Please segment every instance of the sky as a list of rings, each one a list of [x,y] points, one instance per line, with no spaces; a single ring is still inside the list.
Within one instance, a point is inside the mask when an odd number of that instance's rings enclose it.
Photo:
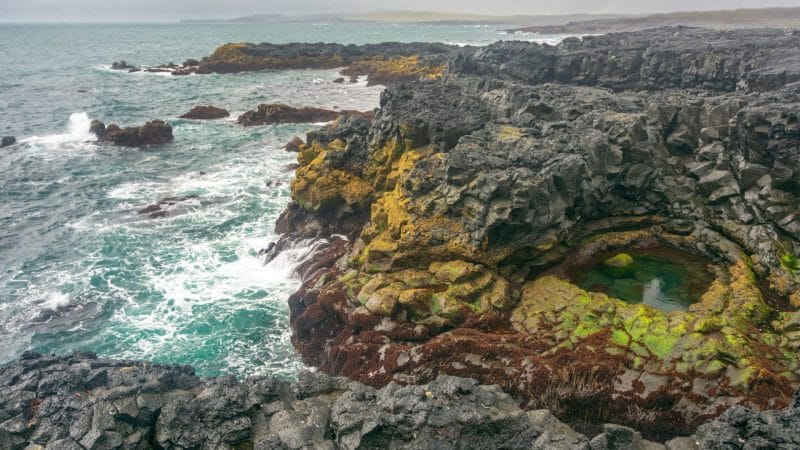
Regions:
[[[0,0],[0,22],[78,22],[109,21],[174,21],[182,19],[215,18],[232,18],[245,15],[278,13],[287,14],[302,14],[360,12],[380,10],[430,11],[487,14],[536,14],[616,13],[639,14],[659,12],[787,6],[800,7],[800,0],[557,0],[405,0],[399,3],[395,0],[147,0]]]

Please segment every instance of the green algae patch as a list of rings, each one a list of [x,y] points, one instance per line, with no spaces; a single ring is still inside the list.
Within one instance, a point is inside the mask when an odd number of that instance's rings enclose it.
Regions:
[[[706,376],[730,375],[731,382],[744,389],[770,374],[791,372],[796,364],[800,342],[800,312],[796,317],[788,313],[776,314],[764,302],[749,266],[742,260],[733,265],[711,285],[700,301],[688,310],[667,312],[642,304],[634,304],[600,293],[586,291],[568,281],[552,276],[544,276],[523,285],[520,301],[512,310],[511,323],[515,330],[526,333],[551,334],[556,346],[575,344],[594,335],[607,335],[607,354],[627,357],[632,367],[657,373],[699,374]],[[776,331],[762,330],[761,325],[766,317],[778,317],[773,326]],[[797,333],[797,339],[792,339],[792,333]],[[796,372],[790,379],[798,379]]]

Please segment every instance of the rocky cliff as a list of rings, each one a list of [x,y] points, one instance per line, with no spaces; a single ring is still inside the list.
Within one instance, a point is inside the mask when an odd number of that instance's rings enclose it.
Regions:
[[[800,33],[775,30],[721,32],[687,28],[662,29],[566,40],[556,47],[509,41],[450,54],[443,79],[390,86],[381,97],[381,110],[372,122],[351,116],[309,136],[298,152],[299,169],[291,188],[294,200],[277,224],[284,236],[276,249],[310,236],[332,242],[303,273],[304,285],[290,300],[295,345],[306,361],[333,375],[343,375],[376,387],[393,382],[412,384],[431,382],[444,373],[500,385],[526,408],[548,408],[565,421],[588,429],[608,421],[644,429],[647,437],[660,439],[692,432],[697,425],[740,403],[764,409],[786,407],[800,383],[800,266],[800,132],[796,124],[800,98]],[[569,275],[604,253],[636,250],[675,252],[703,260],[708,277],[688,309],[670,312],[585,290]]]
[[[525,412],[497,386],[481,386],[474,380],[442,375],[427,385],[404,387],[394,383],[378,390],[348,380],[309,372],[301,373],[297,382],[280,381],[271,377],[253,377],[241,382],[230,378],[199,379],[189,367],[156,365],[133,361],[99,359],[92,354],[75,354],[59,358],[26,352],[19,361],[0,370],[0,449],[335,449],[585,449],[665,449],[662,445],[648,442],[632,429],[608,424],[591,441],[544,410]],[[753,448],[768,442],[774,448],[793,448],[800,444],[800,398],[787,410],[762,413],[742,408],[732,409],[721,418],[702,426],[696,435],[667,442],[668,449],[723,448]]]

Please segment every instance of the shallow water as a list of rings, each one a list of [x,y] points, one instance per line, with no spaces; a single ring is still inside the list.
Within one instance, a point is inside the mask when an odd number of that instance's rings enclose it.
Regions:
[[[273,373],[289,377],[302,367],[289,342],[287,296],[298,286],[290,271],[308,248],[285,253],[265,268],[256,252],[274,239],[274,222],[288,202],[292,173],[285,168],[296,159],[282,148],[290,138],[315,128],[313,124],[242,128],[233,118],[263,102],[284,102],[291,105],[366,110],[377,107],[382,88],[359,83],[334,84],[335,70],[311,70],[175,77],[167,75],[110,71],[111,61],[127,60],[130,64],[149,65],[207,55],[220,44],[235,41],[321,41],[361,43],[391,40],[484,44],[508,37],[489,27],[313,24],[172,25],[0,25],[0,135],[15,135],[21,143],[0,153],[0,363],[9,362],[26,349],[62,353],[86,349],[104,356],[193,364],[201,375]],[[96,145],[87,130],[90,119],[134,126],[158,117],[174,125],[175,143],[148,150],[130,150]],[[176,118],[199,103],[228,108],[232,119],[200,122]],[[174,206],[168,218],[150,219],[136,211],[165,197],[196,196]]]
[[[698,257],[678,252],[669,252],[649,253],[640,251],[628,253],[633,257],[633,263],[624,270],[611,269],[602,263],[619,252],[605,253],[596,257],[596,263],[583,273],[578,282],[583,289],[595,292],[602,292],[630,303],[642,303],[667,312],[686,309],[698,300],[711,282],[712,277],[705,267],[706,263]]]

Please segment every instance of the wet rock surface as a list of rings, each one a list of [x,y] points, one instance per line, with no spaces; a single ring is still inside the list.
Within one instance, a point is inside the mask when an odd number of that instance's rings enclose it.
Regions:
[[[13,136],[3,136],[1,140],[0,141],[0,147],[5,147],[13,145],[16,143],[16,138]]]
[[[147,122],[139,127],[134,127],[120,128],[117,124],[112,124],[107,126],[102,122],[98,120],[92,120],[90,127],[90,131],[96,135],[99,142],[108,142],[118,146],[131,147],[138,147],[165,144],[173,141],[172,125],[157,119]]]
[[[381,109],[372,122],[341,118],[322,130],[310,133],[298,154],[299,169],[292,185],[293,201],[277,224],[285,242],[342,234],[349,240],[338,259],[310,278],[290,300],[293,343],[310,365],[378,387],[391,382],[426,383],[445,373],[501,385],[527,408],[545,408],[580,429],[598,433],[603,423],[614,422],[640,429],[644,438],[661,440],[692,433],[698,425],[739,404],[764,410],[787,407],[800,382],[798,313],[800,278],[794,264],[800,251],[800,158],[797,122],[800,33],[775,30],[717,32],[685,28],[660,29],[567,40],[554,47],[512,41],[450,53],[444,79],[389,86],[381,98]],[[625,253],[648,248],[672,248],[704,258],[715,279],[686,311],[667,312],[580,289],[565,276],[563,268],[605,252]]]
[[[799,445],[800,399],[783,411],[760,412],[737,407],[701,427],[695,435],[670,442],[665,446],[642,439],[640,434],[629,428],[608,424],[591,441],[544,410],[524,411],[497,386],[481,386],[474,380],[443,375],[423,386],[402,386],[394,383],[377,390],[354,381],[308,372],[301,373],[293,383],[266,376],[252,377],[240,383],[231,377],[199,379],[191,367],[159,365],[134,361],[100,359],[88,352],[59,357],[28,352],[19,361],[0,370],[0,448],[95,449],[105,448],[288,449],[315,448],[342,449],[397,448],[440,449],[671,449],[762,448],[765,443],[775,448],[794,448]]]
[[[228,117],[231,114],[225,109],[212,106],[196,106],[191,110],[179,117],[181,118],[199,120],[210,120]]]
[[[293,123],[307,123],[328,122],[334,120],[343,115],[347,116],[354,115],[362,116],[371,120],[375,113],[371,111],[364,112],[348,110],[331,110],[314,107],[293,107],[283,104],[260,104],[256,110],[248,111],[238,117],[237,123],[246,126],[250,126]]]

